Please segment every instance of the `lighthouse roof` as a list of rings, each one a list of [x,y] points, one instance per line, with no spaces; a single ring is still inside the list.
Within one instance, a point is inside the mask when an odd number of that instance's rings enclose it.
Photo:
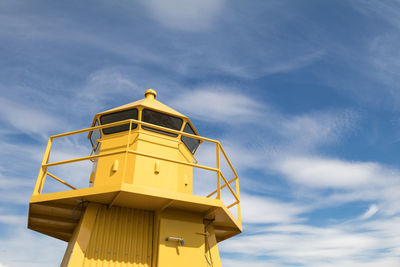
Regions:
[[[96,118],[97,118],[102,115],[133,108],[137,107],[148,108],[154,110],[174,116],[182,118],[189,120],[186,116],[175,110],[155,99],[157,95],[157,93],[152,89],[148,89],[145,93],[145,98],[140,100],[136,101],[117,107],[101,112],[96,114],[94,119],[93,124],[94,125]]]

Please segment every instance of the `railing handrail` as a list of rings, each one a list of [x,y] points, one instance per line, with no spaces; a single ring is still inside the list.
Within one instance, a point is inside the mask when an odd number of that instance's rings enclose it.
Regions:
[[[197,168],[213,171],[217,173],[217,189],[205,197],[210,197],[216,193],[217,193],[217,199],[221,199],[221,189],[228,187],[229,190],[234,197],[236,201],[226,207],[230,208],[238,204],[238,216],[240,222],[240,195],[238,185],[238,176],[220,142],[212,139],[184,132],[133,119],[125,120],[78,130],[50,136],[49,140],[42,163],[37,183],[36,184],[34,194],[41,194],[46,176],[48,175],[57,181],[73,189],[75,188],[59,178],[47,171],[48,167],[86,160],[91,160],[102,157],[123,153],[130,153],[145,157],[149,157],[161,160],[169,161],[178,164],[186,165]],[[129,143],[131,132],[137,129],[132,129],[132,124],[142,125],[155,129],[208,142],[216,144],[216,168],[198,164],[197,159],[195,163],[191,163],[162,157],[145,153],[132,150],[127,146],[126,148],[119,151],[104,153],[96,155],[92,155],[93,151],[89,156],[49,163],[49,157],[53,139],[69,136],[86,132],[94,131],[121,125],[129,123],[128,143]],[[235,177],[228,181],[222,173],[220,167],[220,151],[228,164]],[[230,184],[234,181],[236,181],[236,191],[235,193]],[[224,181],[221,187],[220,178]]]
[[[235,176],[238,177],[238,176],[234,168],[226,154],[222,146],[219,141],[197,135],[190,134],[182,131],[175,130],[157,125],[149,123],[134,119],[129,119],[121,121],[92,127],[91,127],[56,135],[51,136],[50,138],[53,139],[67,136],[96,130],[125,124],[129,123],[131,124],[133,123],[150,127],[159,130],[166,131],[172,133],[189,137],[203,141],[207,141],[216,144],[220,149],[224,157]]]
[[[165,131],[176,134],[185,136],[204,141],[206,141],[217,144],[221,144],[220,143],[219,141],[197,135],[195,135],[181,131],[172,129],[165,127],[145,122],[134,119],[129,119],[125,120],[116,122],[92,127],[64,133],[51,136],[49,137],[52,139],[58,138],[75,134],[98,130],[99,129],[107,128],[124,124],[131,123],[147,126],[155,129]]]

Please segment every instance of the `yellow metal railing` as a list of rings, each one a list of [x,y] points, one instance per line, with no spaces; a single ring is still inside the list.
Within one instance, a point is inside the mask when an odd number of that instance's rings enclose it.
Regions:
[[[131,119],[117,122],[88,128],[51,136],[48,141],[36,184],[33,194],[37,195],[42,193],[43,188],[46,177],[48,176],[76,191],[76,188],[63,180],[47,171],[49,167],[88,160],[94,161],[95,159],[112,155],[125,153],[125,162],[124,166],[126,166],[127,156],[129,153],[137,155],[156,159],[189,166],[210,171],[216,172],[217,176],[217,188],[206,197],[211,197],[216,194],[216,199],[221,199],[221,190],[227,187],[235,199],[233,203],[225,206],[229,209],[237,205],[237,213],[238,221],[241,222],[240,205],[240,200],[239,179],[237,174],[219,141],[204,137],[187,133],[140,121],[138,120]],[[132,124],[136,124],[151,127],[151,128],[168,132],[181,136],[185,136],[205,142],[214,143],[216,151],[216,167],[211,167],[199,164],[196,158],[193,163],[186,162],[167,158],[155,155],[140,152],[130,149],[129,148],[132,130]],[[104,153],[93,155],[93,148],[89,156],[81,157],[49,163],[51,147],[54,139],[102,129],[120,125],[129,123],[128,141],[125,149],[120,151]],[[220,167],[221,162],[220,158],[221,154],[230,168],[235,177],[228,181],[223,174]],[[231,185],[235,181],[235,189],[234,191]],[[221,186],[221,179],[223,183]]]

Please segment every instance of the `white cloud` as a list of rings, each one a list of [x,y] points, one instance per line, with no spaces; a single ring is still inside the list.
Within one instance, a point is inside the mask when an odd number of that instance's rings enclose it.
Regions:
[[[243,222],[248,223],[289,223],[304,220],[303,218],[300,218],[300,214],[308,210],[307,208],[298,204],[281,202],[270,198],[258,196],[254,196],[247,194],[241,194],[241,205]]]
[[[16,226],[14,225],[18,224],[25,224],[26,222],[26,216],[14,215],[4,214],[0,214],[0,223],[8,224]]]
[[[271,106],[266,101],[262,102],[257,99],[257,95],[252,95],[250,90],[248,94],[237,89],[221,85],[210,85],[189,90],[183,90],[170,100],[171,106],[175,107],[190,118],[198,119],[208,122],[217,122],[226,124],[233,128],[230,139],[225,141],[232,144],[238,143],[237,138],[246,144],[235,150],[250,150],[246,147],[250,140],[256,140],[258,153],[251,152],[247,153],[250,159],[252,154],[265,158],[267,152],[274,147],[280,150],[291,151],[308,151],[325,144],[330,144],[339,140],[345,134],[354,131],[357,127],[357,123],[360,118],[357,112],[349,109],[333,110],[324,110],[317,112],[310,112],[297,115],[288,115],[283,113]],[[246,130],[242,131],[245,126]]]
[[[243,258],[237,259],[233,259],[230,257],[225,257],[227,258],[222,258],[222,265],[225,267],[241,267],[245,266],[258,267],[282,267],[282,265],[280,264],[275,264],[270,261],[268,263],[263,260],[258,260],[258,261],[251,258],[247,259],[241,259]]]
[[[368,219],[370,218],[378,212],[379,210],[378,206],[374,204],[372,204],[368,209],[360,218],[363,219]]]
[[[367,15],[379,18],[388,22],[394,26],[400,28],[400,4],[397,0],[375,1],[368,1],[359,0],[353,1],[351,3],[355,9],[356,9]]]
[[[398,204],[400,200],[400,195],[397,193],[400,189],[400,170],[374,162],[351,162],[332,158],[320,157],[315,156],[292,156],[277,158],[271,168],[273,169],[291,184],[296,185],[296,192],[292,194],[299,201],[313,201],[313,209],[323,209],[326,207],[338,207],[353,202],[363,202],[371,204],[369,209],[362,215],[357,218],[362,219],[368,219],[378,213],[382,216],[393,216],[400,213],[400,208]]]
[[[0,203],[4,203],[2,205],[6,206],[9,205],[17,205],[26,206],[29,201],[30,198],[33,191],[33,187],[36,180],[32,179],[31,184],[32,182],[32,186],[28,188],[27,187],[21,188],[18,189],[19,193],[17,195],[14,191],[0,190],[1,194]]]
[[[55,238],[45,237],[41,234],[28,230],[25,225],[18,225],[12,228],[7,238],[4,236],[0,237],[0,245],[2,248],[0,251],[0,257],[2,262],[5,266],[20,267],[26,266],[39,267],[50,267],[58,265],[61,262],[67,243],[56,239]],[[26,224],[26,220],[24,220],[24,224]]]
[[[311,187],[322,188],[356,188],[361,186],[365,186],[378,183],[385,179],[385,174],[388,175],[387,171],[381,168],[381,166],[375,163],[355,162],[351,162],[335,159],[312,157],[288,157],[276,162],[276,169],[284,174],[291,181]]]
[[[4,177],[0,172],[0,192],[1,196],[0,201],[5,208],[8,205],[21,205],[26,206],[29,201],[34,186],[35,180],[33,179],[34,175],[30,176],[33,178],[31,180],[12,177]],[[12,217],[3,217],[2,211],[0,209],[0,221],[7,222],[7,220],[12,220]],[[18,190],[18,194],[14,193]]]
[[[324,259],[320,261],[310,261],[305,263],[301,263],[297,266],[318,267],[335,267],[339,266],[344,267],[375,267],[379,266],[390,267],[398,267],[400,263],[398,257],[383,257],[378,259],[358,260],[346,260],[348,259],[340,260],[341,259],[334,260],[330,260]],[[255,267],[272,267],[293,266],[293,262],[289,261],[286,262],[280,259],[276,259],[266,260],[263,259],[255,260],[251,258],[243,260],[242,258],[238,259],[234,259],[226,257],[222,259],[223,266],[230,267],[254,266]]]
[[[379,102],[379,107],[386,108],[390,107],[397,110],[400,102],[400,96],[399,85],[400,79],[398,74],[400,70],[400,52],[398,48],[400,44],[400,5],[399,1],[364,1],[359,0],[350,2],[354,8],[359,11],[382,29],[376,33],[370,35],[369,39],[365,42],[366,46],[365,52],[357,56],[363,59],[365,63],[360,69],[368,79],[373,80],[383,85],[361,86],[364,87],[361,91],[359,87],[354,90],[358,92],[358,97],[366,100],[375,105]],[[360,64],[353,64],[358,66]]]
[[[190,118],[195,118],[207,121],[218,121],[229,126],[229,134],[224,132],[222,140],[219,138],[235,169],[240,171],[239,176],[247,170],[252,169],[260,170],[266,175],[278,173],[292,183],[299,183],[314,188],[348,188],[373,181],[373,174],[369,174],[371,168],[377,174],[381,169],[372,163],[360,163],[359,165],[343,161],[309,156],[304,155],[311,152],[315,154],[322,145],[334,143],[341,139],[344,134],[353,131],[359,118],[357,114],[350,110],[332,110],[308,113],[294,116],[284,114],[268,106],[268,103],[261,103],[255,99],[254,95],[246,95],[242,92],[232,90],[206,87],[206,89],[197,89],[193,91],[183,91],[170,101],[176,107]],[[214,147],[204,149],[204,144],[199,148],[198,159],[207,159],[203,164],[210,166],[215,166],[215,151]],[[335,172],[337,167],[340,172]],[[348,173],[349,169],[354,173]],[[207,103],[206,108],[203,103]]]
[[[368,58],[375,76],[379,81],[383,82],[387,86],[383,86],[378,89],[380,93],[383,91],[390,97],[386,102],[393,104],[398,105],[400,98],[400,94],[399,87],[400,79],[398,74],[400,71],[400,52],[398,48],[400,45],[400,35],[398,30],[381,36],[377,36],[371,43],[369,49],[370,54]],[[400,28],[400,22],[399,24],[399,30]]]
[[[351,110],[331,110],[333,111],[317,112],[313,113],[313,112],[281,119],[278,130],[281,135],[287,137],[288,140],[294,140],[294,143],[301,147],[312,147],[317,145],[326,144],[336,141],[345,133],[351,132],[356,126],[355,122],[358,120],[358,114]]]
[[[23,146],[12,143],[8,143],[0,141],[0,147],[2,148],[0,151],[0,202],[5,206],[11,204],[22,205],[26,206],[28,202],[34,187],[45,147],[46,146],[33,146],[27,144]],[[16,168],[11,166],[19,166]]]
[[[261,63],[258,65],[253,62],[250,64],[243,63],[240,65],[236,63],[223,61],[216,64],[221,72],[242,78],[253,79],[261,77],[267,75],[279,73],[284,73],[294,71],[305,67],[314,63],[323,57],[325,53],[321,50],[317,50],[309,53],[305,52],[302,54],[296,55],[286,58],[283,56],[280,57],[276,55],[269,55],[265,61],[268,61],[268,64],[263,64]]]
[[[263,102],[263,105],[257,101],[255,101],[253,96],[248,96],[234,89],[229,89],[224,86],[214,85],[216,86],[210,86],[197,88],[194,90],[183,91],[171,101],[171,105],[186,114],[187,116],[202,120],[217,122],[222,122],[230,124],[237,124],[241,122],[253,122],[259,119],[263,111],[267,109],[267,104]]]
[[[43,112],[43,111],[36,109],[31,106],[27,104],[23,104],[14,102],[8,99],[2,98],[0,96],[0,119],[8,123],[17,129],[23,132],[28,133],[33,133],[42,135],[45,133],[58,128],[58,119],[52,114]]]
[[[140,95],[144,92],[144,88],[139,88],[139,86],[126,75],[120,71],[115,69],[103,69],[93,73],[88,76],[86,84],[77,94],[77,102],[79,106],[79,112],[85,111],[96,112],[103,111],[105,104],[114,103],[115,99],[122,96],[126,96],[124,99],[128,98],[124,104],[134,101],[136,96]]]
[[[400,245],[399,230],[394,228],[399,218],[388,218],[363,224],[355,221],[345,224],[332,225],[323,227],[311,226],[303,224],[280,224],[272,226],[265,226],[247,236],[243,235],[226,242],[220,244],[221,250],[235,256],[238,260],[231,259],[226,261],[230,266],[239,266],[243,258],[248,258],[257,266],[290,266],[294,265],[307,266],[395,266],[400,263],[399,253],[397,249]],[[253,256],[259,256],[256,261]],[[386,225],[391,222],[391,226]]]
[[[26,185],[26,181],[24,181],[24,180],[12,177],[5,177],[1,174],[1,170],[0,173],[0,187],[3,188],[14,188],[14,189],[19,187],[22,186]]]
[[[7,234],[0,236],[0,255],[1,261],[0,266],[17,267],[27,266],[44,267],[54,266],[61,262],[63,251],[66,246],[66,243],[37,233],[27,229],[27,220],[26,215],[7,214],[2,210],[0,210],[0,223],[3,230],[7,230]]]
[[[307,66],[315,62],[323,57],[325,53],[321,50],[317,50],[309,53],[301,54],[291,59],[284,60],[280,62],[276,62],[267,67],[263,70],[264,74],[284,73],[287,72],[293,71]]]
[[[279,257],[288,261],[305,263],[324,259],[329,260],[333,260],[336,258],[343,258],[360,253],[369,248],[375,248],[375,239],[365,234],[347,233],[337,229],[322,229],[314,228],[315,233],[305,232],[295,232],[259,233],[241,238],[224,245],[224,251],[230,251],[231,253],[254,254],[259,256],[264,255]]]
[[[201,1],[191,0],[174,0],[170,1],[156,0],[148,0],[143,2],[150,12],[155,20],[157,21],[163,26],[173,29],[187,31],[201,31],[209,29],[222,10],[224,2],[223,0],[205,0]]]

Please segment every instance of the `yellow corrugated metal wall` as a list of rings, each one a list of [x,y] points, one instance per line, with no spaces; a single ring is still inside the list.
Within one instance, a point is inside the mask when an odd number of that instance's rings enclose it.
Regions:
[[[100,266],[118,266],[144,267],[151,266],[152,258],[154,212],[150,211],[136,209],[116,207],[109,208],[102,206],[98,211],[94,227],[87,250],[85,254],[85,258],[83,266],[87,267]]]

